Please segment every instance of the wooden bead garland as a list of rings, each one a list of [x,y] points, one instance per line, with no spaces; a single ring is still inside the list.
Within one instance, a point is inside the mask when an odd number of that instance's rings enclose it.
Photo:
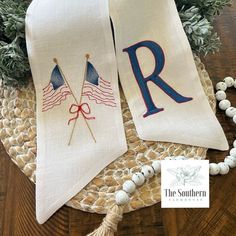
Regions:
[[[225,111],[226,116],[233,118],[234,123],[236,123],[236,108],[232,106],[231,107],[231,102],[227,99],[227,95],[226,94],[227,88],[234,87],[236,88],[236,81],[231,77],[226,77],[224,80],[224,82],[220,82],[216,84],[216,89],[217,91],[215,97],[216,95],[216,98],[219,102],[219,107],[220,109]]]
[[[161,162],[162,161],[158,160],[153,162],[151,166],[146,165],[142,167],[141,173],[139,172],[133,174],[132,179],[127,181],[123,184],[123,189],[117,192],[116,195],[116,204],[120,206],[123,205],[127,204],[130,200],[130,198],[131,194],[135,192],[136,188],[142,186],[145,182],[145,180],[147,180],[153,177],[153,176],[161,173]],[[209,171],[210,175],[217,175],[219,174],[224,175],[228,173],[230,169],[236,167],[236,147],[233,147],[230,152],[230,156],[227,156],[224,161],[217,164],[215,163],[210,163],[209,166]],[[187,158],[182,156],[177,156],[179,157],[166,157],[165,160],[187,160]],[[236,139],[233,144],[236,145]]]
[[[236,88],[236,81],[231,77],[225,77],[224,82],[220,82],[216,84],[216,89],[217,91],[215,95],[217,100],[219,101],[219,107],[220,109],[225,111],[226,116],[232,118],[234,123],[236,124],[236,108],[232,106],[231,107],[231,103],[228,99],[227,101],[227,96],[226,94],[227,88],[234,87]],[[230,169],[231,168],[235,168],[236,166],[236,139],[233,144],[234,147],[230,150],[230,155],[225,158],[224,161],[217,164],[212,162],[209,166],[209,170],[211,175],[217,175],[219,174],[223,175],[228,173]]]
[[[160,174],[161,172],[161,161],[157,161],[159,160],[155,161],[154,161],[151,166],[147,165],[146,165],[141,168],[141,172],[134,173],[132,177],[132,180],[128,180],[124,182],[123,187],[123,189],[117,192],[116,195],[116,204],[119,206],[124,205],[128,203],[130,199],[129,198],[131,194],[135,192],[136,188],[142,186],[145,182],[145,180],[147,180],[151,178],[156,174]]]

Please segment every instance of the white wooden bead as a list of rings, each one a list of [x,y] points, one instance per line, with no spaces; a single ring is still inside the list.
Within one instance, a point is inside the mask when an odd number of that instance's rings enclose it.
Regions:
[[[134,174],[133,173],[132,180],[137,186],[142,186],[143,185],[145,181],[145,177],[144,176],[141,172],[138,172]]]
[[[225,99],[225,100],[220,101],[219,106],[219,107],[221,110],[225,110],[231,106],[231,105],[230,101]]]
[[[128,193],[131,194],[134,192],[135,192],[136,186],[134,182],[130,180],[128,180],[124,182],[123,186],[123,190]]]
[[[226,116],[227,116],[231,118],[233,118],[234,115],[236,115],[236,108],[232,107],[230,107],[226,109]]]
[[[232,148],[230,151],[230,156],[236,157],[236,148]]]
[[[219,168],[218,164],[214,163],[210,163],[209,166],[209,171],[210,175],[218,175],[220,171],[220,166]]]
[[[228,158],[235,162],[236,162],[236,157],[230,156],[225,157]]]
[[[130,200],[129,196],[128,195],[125,191],[121,190],[117,192],[116,195],[115,200],[116,198],[116,204],[119,205],[123,205],[127,204]]]
[[[226,84],[228,88],[234,86],[234,79],[231,77],[225,77],[224,81]]]
[[[220,82],[216,84],[216,90],[226,91],[227,90],[227,86],[225,82]]]
[[[187,158],[183,156],[178,156],[173,159],[177,160],[186,160]]]
[[[220,172],[218,172],[222,175],[224,175],[228,173],[229,171],[229,166],[223,162],[219,162],[221,163],[218,163],[218,165],[220,168]]]
[[[226,165],[227,164],[230,168],[235,168],[236,166],[236,158],[229,156],[227,156],[224,161]]]
[[[154,171],[152,167],[147,165],[145,166],[143,166],[141,170],[142,173],[146,179],[152,178],[154,175]]]
[[[234,115],[233,117],[233,121],[236,125],[236,115]]]
[[[233,146],[236,147],[236,140],[234,140]]]
[[[217,91],[215,97],[216,95],[216,99],[219,101],[225,100],[227,96],[225,92],[223,91]]]
[[[161,161],[157,160],[155,161],[153,161],[152,166],[156,174],[161,173]]]

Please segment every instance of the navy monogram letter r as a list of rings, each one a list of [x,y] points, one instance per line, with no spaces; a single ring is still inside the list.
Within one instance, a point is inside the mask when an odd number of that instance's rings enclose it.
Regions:
[[[151,81],[164,91],[171,98],[178,103],[191,102],[192,98],[183,96],[176,91],[163,80],[159,76],[164,67],[165,62],[165,58],[164,53],[161,47],[156,43],[152,41],[143,41],[129,47],[123,50],[123,51],[128,53],[132,68],[137,82],[140,88],[144,101],[146,105],[147,111],[143,116],[144,117],[155,114],[164,110],[163,108],[157,108],[154,103],[151,96],[147,83]],[[140,47],[146,47],[151,51],[154,56],[155,60],[155,66],[154,71],[151,75],[144,79],[144,77],[139,64],[136,52]]]

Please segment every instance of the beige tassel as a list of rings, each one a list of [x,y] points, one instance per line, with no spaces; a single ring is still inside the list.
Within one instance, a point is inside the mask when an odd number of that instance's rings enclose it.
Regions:
[[[114,205],[107,213],[106,217],[104,218],[102,223],[98,229],[97,229],[93,232],[87,235],[88,236],[114,236],[114,234],[117,230],[118,223],[122,220],[123,216],[123,206]]]

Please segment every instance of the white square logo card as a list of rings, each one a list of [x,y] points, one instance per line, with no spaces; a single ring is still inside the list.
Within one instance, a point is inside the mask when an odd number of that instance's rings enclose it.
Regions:
[[[209,160],[166,160],[162,161],[161,170],[161,204],[162,208],[209,208]]]

